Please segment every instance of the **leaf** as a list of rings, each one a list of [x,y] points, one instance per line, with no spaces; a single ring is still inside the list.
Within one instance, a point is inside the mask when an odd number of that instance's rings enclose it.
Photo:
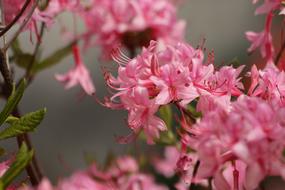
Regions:
[[[36,65],[38,61],[36,60],[34,60],[34,58],[32,54],[26,53],[21,53],[23,54],[19,54],[14,57],[14,63],[18,66],[22,68],[28,68],[30,63],[33,62],[35,62]]]
[[[23,170],[28,164],[32,158],[33,156],[33,150],[29,151],[27,146],[24,142],[16,156],[15,161],[13,162],[9,168],[5,173],[0,179],[0,189],[6,189],[11,183]]]
[[[225,65],[232,66],[235,68],[238,68],[241,64],[238,58],[236,57],[235,57]]]
[[[24,78],[20,83],[16,91],[14,86],[11,94],[7,101],[7,102],[4,108],[0,114],[0,125],[2,125],[14,109],[17,105],[22,97],[26,86],[26,82]]]
[[[201,112],[197,112],[196,107],[195,109],[196,105],[195,107],[193,105],[189,104],[187,108],[188,111],[196,118],[201,118],[202,117],[202,113]]]
[[[21,117],[20,119],[13,117],[8,118],[8,120],[6,120],[6,122],[11,124],[11,126],[7,128],[0,132],[0,140],[1,140],[13,137],[29,132],[34,131],[39,124],[40,124],[44,117],[46,112],[46,109],[42,109],[37,111],[29,113]]]
[[[48,8],[49,2],[51,0],[40,0],[38,4],[38,7],[40,11],[42,11],[46,10],[47,6]]]
[[[17,39],[12,43],[11,48],[12,50],[14,55],[16,55],[16,56],[20,54],[23,54],[23,52],[20,47],[20,43],[18,39]]]
[[[43,70],[51,67],[57,64],[64,58],[71,53],[72,49],[72,45],[73,46],[75,42],[73,42],[58,50],[48,57],[42,61],[38,64],[35,64],[35,65],[32,70],[35,74],[35,72],[39,72]]]
[[[169,129],[171,128],[172,122],[172,110],[170,105],[163,105],[165,106],[161,106],[159,110],[160,117],[163,119]]]

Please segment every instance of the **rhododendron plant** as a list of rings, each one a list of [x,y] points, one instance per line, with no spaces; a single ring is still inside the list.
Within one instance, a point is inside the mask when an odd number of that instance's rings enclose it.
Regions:
[[[253,0],[252,4],[258,4],[254,15],[265,15],[265,26],[261,32],[245,31],[245,38],[250,42],[248,52],[259,50],[265,65],[222,64],[218,65],[213,51],[208,51],[204,40],[196,46],[184,40],[186,21],[177,17],[179,1],[168,0],[36,0],[0,0],[1,10],[1,19],[0,36],[4,41],[0,49],[0,97],[5,100],[0,116],[0,140],[17,138],[19,151],[6,151],[0,147],[1,160],[0,165],[0,190],[170,190],[174,189],[181,190],[264,190],[270,176],[276,176],[285,184],[285,62],[284,58],[285,42],[279,47],[274,42],[280,40],[272,31],[275,19],[284,17],[285,4],[283,0]],[[24,114],[21,113],[18,105],[27,87],[37,80],[37,75],[46,69],[58,64],[69,54],[73,54],[74,66],[65,74],[55,73],[54,78],[63,84],[64,88],[68,89],[79,85],[88,97],[105,108],[127,111],[126,125],[131,134],[115,137],[117,143],[126,144],[134,143],[127,153],[120,155],[109,154],[102,164],[94,159],[87,159],[88,166],[54,182],[41,171],[29,135],[44,120],[46,108]],[[52,30],[57,19],[63,12],[73,16],[72,28],[69,32],[67,24],[60,20],[60,27],[65,33],[63,42],[68,43],[62,47],[53,48],[51,54],[42,56],[41,47],[45,33]],[[86,66],[85,52],[93,47],[99,47],[101,53],[98,57],[103,77],[109,91],[103,99],[96,93],[102,89],[94,86],[91,73]],[[26,31],[30,32],[30,42],[34,49],[31,53],[23,44],[19,36]],[[138,150],[138,140],[159,148],[154,150]],[[84,29],[79,31],[78,22],[83,23]],[[21,174],[25,169],[27,176]],[[18,66],[25,72],[19,72]],[[115,66],[110,65],[112,59]]]

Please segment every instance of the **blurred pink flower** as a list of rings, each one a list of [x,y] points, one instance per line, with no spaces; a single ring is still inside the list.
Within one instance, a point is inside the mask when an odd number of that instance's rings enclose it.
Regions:
[[[79,13],[84,21],[87,28],[86,36],[84,35],[86,43],[91,43],[90,37],[95,36],[96,38],[96,44],[100,44],[103,52],[103,57],[108,57],[112,51],[113,48],[121,44],[128,48],[134,48],[148,46],[150,40],[156,40],[162,43],[176,43],[176,41],[181,41],[184,37],[185,21],[177,19],[175,5],[168,0],[158,0],[154,1],[150,0],[119,0],[115,1],[105,0],[94,0],[88,8],[84,11],[80,11]]]
[[[255,14],[268,14],[268,13],[277,9],[280,8],[282,0],[264,0],[263,4],[256,9]],[[258,0],[253,0],[254,5]]]
[[[85,92],[89,95],[93,95],[95,92],[95,88],[92,82],[89,72],[85,66],[80,55],[80,53],[77,45],[74,45],[73,48],[73,53],[75,61],[75,67],[73,68],[67,73],[63,75],[58,75],[60,74],[55,75],[56,79],[64,84],[65,88],[68,89],[78,84],[79,83]]]
[[[249,52],[251,52],[257,49],[258,48],[260,48],[260,52],[263,58],[265,58],[267,62],[272,63],[273,63],[274,49],[272,42],[271,27],[272,20],[273,16],[273,13],[269,13],[267,16],[265,27],[265,28],[262,32],[258,33],[250,31],[246,32],[246,38],[251,42],[251,46],[248,49]]]
[[[285,105],[285,75],[284,71],[280,71],[276,66],[272,64],[268,64],[263,70],[257,70],[256,66],[253,66],[251,70],[251,85],[248,94],[251,96],[257,96],[262,98],[274,104],[278,104]]]
[[[175,146],[169,146],[165,148],[164,158],[155,158],[153,162],[153,164],[155,168],[158,172],[162,174],[166,177],[173,177],[176,171],[176,164],[180,156],[180,153]]]
[[[263,178],[268,175],[280,175],[284,178],[285,165],[283,162],[283,149],[285,141],[284,119],[281,120],[280,113],[284,113],[285,108],[258,98],[252,97],[240,96],[237,101],[232,103],[232,109],[228,112],[218,107],[213,111],[207,113],[203,116],[202,120],[197,123],[191,131],[192,139],[188,145],[196,150],[200,161],[201,161],[197,176],[203,178],[217,175],[218,179],[221,171],[227,161],[239,160],[246,164],[246,177],[243,185],[249,190],[255,189]]]

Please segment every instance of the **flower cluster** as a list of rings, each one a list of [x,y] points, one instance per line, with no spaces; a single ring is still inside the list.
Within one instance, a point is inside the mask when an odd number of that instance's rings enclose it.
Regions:
[[[163,121],[156,116],[155,114],[160,106],[173,103],[179,107],[183,108],[188,104],[198,97],[201,97],[198,103],[199,110],[204,111],[208,110],[216,104],[222,104],[226,109],[231,97],[240,95],[243,87],[238,77],[243,67],[235,68],[228,66],[223,67],[219,70],[214,70],[212,59],[208,59],[207,63],[203,65],[204,52],[200,49],[196,49],[184,43],[178,43],[175,45],[168,45],[164,47],[158,46],[157,42],[151,42],[149,47],[143,49],[141,54],[133,59],[127,58],[120,50],[116,50],[116,54],[113,56],[119,65],[117,78],[108,72],[104,73],[108,86],[117,91],[111,98],[106,101],[105,105],[111,108],[121,108],[127,110],[129,114],[128,120],[128,124],[135,136],[142,130],[146,133],[148,143],[153,143],[155,138],[159,138],[159,131],[165,131],[166,127]]]
[[[122,156],[113,161],[111,165],[105,170],[101,170],[94,164],[90,166],[87,170],[83,171],[79,171],[75,173],[70,177],[66,179],[61,180],[56,187],[53,187],[50,182],[46,179],[43,180],[39,186],[35,188],[27,187],[21,188],[21,190],[139,190],[168,190],[165,186],[157,184],[154,179],[151,175],[145,173],[139,172],[139,168],[138,164],[132,157],[128,156]]]
[[[283,157],[283,153],[285,142],[284,118],[285,108],[273,105],[262,99],[254,97],[240,96],[237,101],[233,102],[231,106],[231,111],[228,112],[218,107],[214,110],[205,114],[201,120],[191,128],[191,137],[187,137],[188,146],[196,150],[201,163],[197,175],[198,178],[203,178],[213,176],[215,181],[216,174],[219,178],[226,166],[225,163],[229,161],[239,161],[246,167],[246,171],[239,171],[245,173],[245,180],[240,189],[255,189],[263,178],[268,175],[278,175],[284,177],[285,165]]]
[[[260,52],[262,56],[262,57],[266,59],[267,63],[273,63],[274,61],[274,54],[275,52],[274,47],[272,41],[271,26],[272,28],[272,20],[274,16],[273,12],[277,10],[281,13],[279,14],[284,14],[284,6],[282,6],[282,0],[264,0],[263,4],[256,9],[255,14],[258,15],[262,14],[266,14],[266,17],[265,28],[263,31],[259,32],[254,32],[250,31],[246,32],[246,36],[249,41],[251,42],[251,45],[248,50],[250,53],[258,48],[260,48]],[[258,2],[258,0],[253,0],[254,4]]]
[[[285,72],[285,61],[281,59],[285,46],[285,42],[278,52],[273,43],[272,23],[277,11],[281,15],[285,15],[284,0],[253,0],[252,3],[261,3],[254,14],[266,14],[265,29],[261,32],[246,31],[246,37],[251,43],[248,52],[258,49],[266,62],[265,69],[259,69],[254,64],[247,75],[251,81],[248,90],[243,84],[241,74],[245,66],[234,67],[230,65],[215,66],[214,52],[205,53],[204,42],[195,48],[183,41],[184,36],[185,22],[177,18],[175,0],[52,0],[48,1],[30,0],[25,1],[15,0],[1,0],[5,25],[1,37],[11,28],[10,23],[19,23],[25,29],[33,30],[38,38],[34,54],[29,54],[22,50],[19,44],[13,44],[12,51],[15,55],[6,58],[6,52],[17,36],[1,48],[1,73],[4,79],[0,95],[6,98],[8,103],[1,113],[1,122],[11,126],[0,131],[2,139],[17,136],[22,147],[13,160],[0,163],[0,188],[27,190],[158,190],[176,189],[181,190],[193,189],[197,186],[212,190],[256,190],[267,176],[281,176],[285,181],[285,161],[284,157],[285,139]],[[44,117],[45,109],[22,116],[8,117],[16,107],[25,87],[25,80],[15,83],[19,84],[16,90],[12,88],[13,74],[6,63],[8,59],[27,70],[24,77],[30,81],[39,70],[53,65],[70,51],[73,53],[75,65],[67,74],[56,74],[55,78],[68,89],[79,84],[87,95],[95,95],[95,89],[89,71],[85,66],[78,43],[81,39],[85,43],[85,47],[100,45],[102,53],[101,58],[112,58],[117,64],[117,72],[112,71],[103,66],[104,77],[112,94],[104,100],[103,105],[112,109],[120,109],[128,112],[127,124],[132,133],[128,136],[116,138],[121,143],[128,143],[138,138],[145,138],[148,144],[160,143],[166,145],[164,157],[143,157],[142,165],[146,166],[142,171],[137,161],[132,156],[123,156],[115,158],[102,168],[94,163],[88,169],[76,172],[71,177],[63,179],[54,187],[46,177],[40,184],[41,175],[31,149],[31,143],[20,142],[29,140],[25,133],[34,130]],[[52,24],[56,16],[63,12],[68,12],[80,17],[86,27],[84,32],[80,34],[74,29],[72,36],[74,42],[56,52],[43,61],[39,57],[40,40],[43,34],[42,29]],[[13,186],[7,176],[17,176],[24,167],[24,163],[33,169],[27,170],[34,187],[19,185]],[[160,184],[160,177],[169,180],[164,184]],[[41,32],[38,31],[38,23],[42,23]],[[150,168],[153,173],[149,175],[146,168]],[[23,63],[17,60],[23,57]],[[128,50],[129,56],[123,53]],[[136,55],[139,49],[141,53]]]
[[[109,57],[113,48],[121,44],[133,51],[137,48],[148,46],[150,40],[156,40],[162,43],[171,43],[183,40],[184,34],[185,22],[182,20],[178,20],[176,16],[176,7],[168,0],[158,0],[154,1],[150,0],[118,0],[114,1],[104,0],[93,0],[88,6],[87,11],[82,11],[80,14],[86,25],[87,29],[87,34],[84,35],[87,37],[87,43],[90,43],[90,39],[95,33],[96,39],[96,43],[99,43],[103,51],[103,55]]]

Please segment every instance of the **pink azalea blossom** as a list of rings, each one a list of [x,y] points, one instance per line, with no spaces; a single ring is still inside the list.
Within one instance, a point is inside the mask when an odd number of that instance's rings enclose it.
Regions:
[[[169,44],[161,48],[157,42],[152,41],[149,47],[143,49],[140,55],[133,59],[129,58],[118,49],[112,52],[112,57],[119,65],[118,72],[118,76],[114,77],[110,72],[106,71],[105,76],[106,81],[109,87],[115,90],[114,95],[107,101],[105,105],[115,109],[120,108],[128,111],[128,124],[134,133],[126,138],[120,138],[121,142],[128,142],[134,139],[140,131],[145,131],[148,143],[154,143],[153,139],[159,138],[159,132],[166,130],[165,124],[155,114],[160,106],[172,103],[184,107],[200,96],[211,97],[211,101],[209,99],[201,98],[198,103],[200,108],[210,109],[210,104],[220,103],[226,106],[229,101],[231,96],[239,96],[242,92],[243,86],[240,80],[239,75],[243,68],[242,66],[236,69],[230,66],[223,67],[219,70],[215,71],[212,63],[204,64],[204,56],[203,52],[200,48],[196,49],[185,43],[178,43],[175,45]]]
[[[111,50],[120,44],[122,44],[131,49],[139,47],[148,46],[150,40],[157,40],[163,43],[175,43],[182,40],[184,36],[185,22],[182,20],[178,20],[176,14],[176,8],[169,0],[158,0],[154,1],[148,0],[140,0],[136,1],[132,0],[120,0],[116,1],[104,0],[94,0],[88,8],[84,11],[80,11],[79,14],[86,24],[87,30],[85,37],[87,43],[91,43],[90,38],[95,35],[96,39],[96,43],[101,45],[103,53],[103,57],[109,57]]]
[[[282,0],[264,0],[263,4],[256,9],[255,14],[268,14],[268,13],[277,9],[280,8]],[[254,5],[256,2],[257,4],[257,0],[253,0]]]
[[[262,32],[258,33],[250,31],[246,32],[246,38],[251,42],[251,46],[248,49],[249,52],[251,52],[257,49],[258,48],[260,48],[260,52],[263,58],[265,58],[267,61],[272,63],[273,61],[274,48],[272,42],[272,36],[270,30],[271,30],[271,26],[273,15],[273,13],[269,13],[267,16],[265,27],[265,28]]]
[[[180,156],[180,154],[177,148],[169,146],[165,148],[165,158],[163,159],[159,158],[155,158],[153,163],[156,170],[160,173],[167,177],[172,177],[175,173],[176,168],[176,164]]]
[[[1,162],[0,165],[0,177],[4,175],[5,172],[9,169],[10,161],[3,161],[5,162]]]
[[[203,178],[216,175],[218,183],[225,185],[223,189],[227,189],[227,183],[222,183],[221,173],[226,162],[229,161],[239,160],[246,164],[245,178],[243,186],[250,190],[255,189],[264,177],[268,175],[280,175],[284,178],[285,167],[282,154],[284,145],[285,134],[284,125],[284,119],[281,119],[280,114],[284,112],[284,107],[277,106],[259,98],[252,97],[240,96],[237,101],[232,103],[232,108],[229,113],[217,107],[215,111],[209,112],[205,114],[201,121],[198,122],[191,131],[191,139],[188,145],[197,151],[198,157],[201,163],[196,177]]]
[[[95,88],[92,82],[89,72],[85,66],[80,55],[80,53],[78,48],[75,44],[75,46],[73,46],[73,53],[75,61],[75,67],[73,68],[67,73],[63,75],[55,75],[56,79],[64,84],[65,88],[68,89],[78,84],[80,84],[84,91],[89,95],[93,95],[95,92]]]
[[[285,105],[285,99],[284,101],[285,93],[285,75],[284,71],[280,71],[276,66],[272,64],[268,64],[263,70],[258,71],[256,67],[254,66],[252,67],[251,72],[251,85],[249,91],[249,95],[253,96],[257,96],[262,98],[275,104],[278,104]]]
[[[58,0],[51,0],[47,8],[48,11],[42,11],[37,8],[35,9],[30,21],[29,22],[26,28],[31,30],[35,32],[38,36],[37,22],[42,22],[48,25],[49,26],[52,22],[53,24],[53,19],[58,13],[62,11],[58,4]],[[25,1],[19,0],[4,0],[3,3],[5,19],[5,23],[8,24],[17,16],[25,3]],[[18,22],[22,23],[27,16],[31,9],[33,4],[37,1],[33,0],[32,0],[29,5],[26,9],[24,13],[20,18]]]

